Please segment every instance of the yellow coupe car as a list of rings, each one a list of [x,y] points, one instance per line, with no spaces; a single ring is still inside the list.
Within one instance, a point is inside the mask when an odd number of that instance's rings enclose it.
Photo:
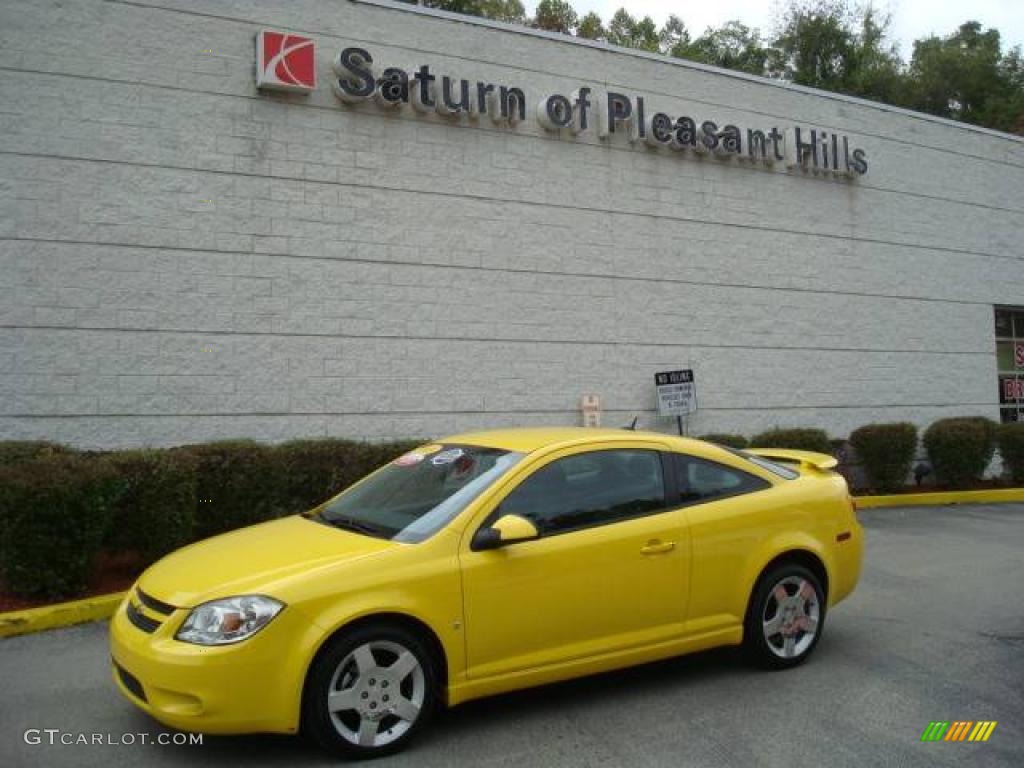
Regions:
[[[821,635],[827,610],[854,590],[862,563],[863,537],[847,487],[830,456],[778,449],[737,451],[692,439],[624,430],[555,428],[501,430],[453,436],[405,454],[309,512],[235,531],[188,546],[156,563],[141,576],[111,621],[113,678],[124,695],[163,724],[182,730],[215,733],[306,731],[322,745],[346,757],[371,757],[397,751],[421,730],[436,707],[724,645],[743,645],[753,660],[773,668],[791,667],[807,659]]]

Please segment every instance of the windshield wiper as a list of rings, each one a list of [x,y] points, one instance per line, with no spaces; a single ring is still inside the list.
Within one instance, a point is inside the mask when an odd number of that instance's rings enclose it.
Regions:
[[[381,538],[391,538],[388,530],[382,526],[376,525],[347,516],[337,516],[327,517],[321,512],[313,517],[316,521],[341,529]]]

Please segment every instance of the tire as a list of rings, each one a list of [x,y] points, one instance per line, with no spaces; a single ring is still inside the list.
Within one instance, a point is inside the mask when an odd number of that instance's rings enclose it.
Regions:
[[[438,705],[437,663],[425,641],[418,635],[399,625],[387,623],[360,626],[333,638],[315,659],[309,672],[304,694],[302,721],[303,730],[322,747],[344,758],[363,759],[385,756],[401,750],[426,726]]]
[[[759,666],[771,669],[787,669],[801,664],[811,655],[823,631],[826,609],[825,594],[818,579],[809,569],[794,563],[788,563],[775,568],[763,575],[755,587],[748,609],[744,627],[744,649],[748,659]]]

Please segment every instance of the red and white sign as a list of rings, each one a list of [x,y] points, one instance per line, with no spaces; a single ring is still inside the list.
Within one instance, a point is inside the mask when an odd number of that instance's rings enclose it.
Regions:
[[[1024,368],[1024,343],[1017,343],[1015,346],[1015,361],[1016,367]]]
[[[1003,395],[1006,402],[1024,400],[1024,379],[1003,379]]]
[[[257,55],[256,75],[258,88],[300,92],[310,92],[316,88],[316,66],[314,40],[297,35],[269,30],[264,30],[258,33],[256,41]]]

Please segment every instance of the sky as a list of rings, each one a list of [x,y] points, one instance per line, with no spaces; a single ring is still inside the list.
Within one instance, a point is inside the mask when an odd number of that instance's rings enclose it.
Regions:
[[[1014,45],[1024,44],[1024,0],[972,0],[966,3],[961,0],[877,0],[873,4],[877,10],[891,13],[890,37],[898,43],[901,56],[908,60],[913,52],[913,40],[933,34],[944,36],[953,32],[960,24],[969,19],[980,21],[984,28],[994,27],[1000,30],[1005,50]],[[672,12],[682,19],[693,37],[699,36],[709,26],[719,26],[734,18],[751,27],[761,28],[762,37],[770,37],[776,20],[782,15],[778,0],[650,0],[569,0],[581,18],[588,11],[596,11],[606,23],[619,7],[624,7],[635,17],[651,16],[660,26]],[[523,0],[528,12],[533,13],[537,0]]]

